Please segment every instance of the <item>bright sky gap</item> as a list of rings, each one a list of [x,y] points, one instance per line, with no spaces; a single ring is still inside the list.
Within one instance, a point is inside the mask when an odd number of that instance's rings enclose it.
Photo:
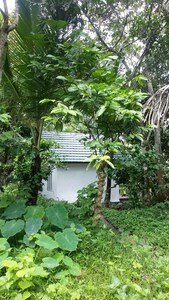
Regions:
[[[12,11],[14,9],[15,5],[15,0],[7,0],[7,3],[9,11]],[[0,8],[4,9],[3,8],[3,0],[0,0]]]

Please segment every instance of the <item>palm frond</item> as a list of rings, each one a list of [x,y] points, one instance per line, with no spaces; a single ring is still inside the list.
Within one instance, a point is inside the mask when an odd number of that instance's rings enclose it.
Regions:
[[[168,84],[159,89],[156,93],[151,96],[144,105],[143,108],[143,112],[145,116],[145,121],[149,123],[149,124],[153,124],[159,126],[159,125],[163,125],[166,121],[168,117],[169,107],[169,84]]]

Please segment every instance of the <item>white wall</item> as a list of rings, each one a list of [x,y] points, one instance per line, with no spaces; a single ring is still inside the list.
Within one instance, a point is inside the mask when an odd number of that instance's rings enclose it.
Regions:
[[[52,191],[48,191],[47,188],[47,182],[44,182],[44,185],[42,194],[48,198],[58,199],[61,200],[65,200],[69,202],[73,202],[77,200],[77,191],[91,183],[97,180],[96,171],[90,167],[87,171],[86,168],[88,164],[89,163],[67,163],[67,169],[58,168],[58,169],[53,170],[52,175]],[[115,202],[119,201],[119,190],[118,185],[117,187],[112,189],[111,196],[111,202]],[[113,186],[113,181],[112,184]]]

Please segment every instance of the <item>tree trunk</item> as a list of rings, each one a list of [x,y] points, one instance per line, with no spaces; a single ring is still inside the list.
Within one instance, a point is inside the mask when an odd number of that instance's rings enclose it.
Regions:
[[[98,170],[97,171],[98,181],[97,185],[97,189],[98,189],[95,201],[94,212],[95,219],[98,220],[100,217],[102,202],[104,189],[105,183],[106,175],[104,171],[105,167],[105,162],[102,162]]]
[[[144,201],[148,204],[152,203],[151,202],[151,197],[149,187],[149,183],[148,172],[148,168],[146,164],[144,164],[143,167],[144,185],[144,189],[143,194]]]
[[[106,190],[104,204],[105,202],[105,207],[109,207],[110,205],[111,191],[111,178],[107,177],[107,179]]]
[[[9,16],[8,15],[8,11],[6,11],[7,12],[1,10],[1,13],[3,17],[3,23],[0,29],[0,83],[2,79],[3,70],[7,49],[8,33],[8,29],[9,25],[8,24],[8,20]],[[7,7],[6,0],[5,2],[5,6]],[[5,8],[3,9],[5,10]]]
[[[158,163],[160,163],[162,162],[162,158],[161,139],[161,132],[160,125],[158,125],[156,129],[155,127],[155,139],[154,137],[155,143],[155,148],[157,152],[160,156]],[[161,168],[160,167],[157,171],[157,179],[158,185],[160,188],[164,186],[165,185],[164,170]],[[168,199],[168,190],[167,192],[165,188],[157,193],[157,196],[160,201],[164,201]]]
[[[5,59],[6,54],[7,42],[7,35],[3,30],[1,27],[0,34],[0,83],[2,79],[3,70]]]
[[[41,138],[42,134],[43,124],[43,120],[39,119],[41,120],[37,120],[36,127],[32,126],[31,129],[33,140],[33,144],[32,146],[35,152],[35,156],[32,161],[30,175],[30,183],[29,188],[30,192],[30,196],[28,200],[28,203],[32,205],[36,205],[37,204],[38,196],[38,192],[42,190],[42,181],[41,166],[40,147]]]
[[[7,47],[8,37],[8,35],[9,33],[16,28],[16,23],[12,25],[9,24],[9,16],[7,4],[7,0],[3,0],[3,4],[4,8],[3,11],[0,7],[0,13],[1,13],[3,17],[3,21],[2,25],[0,29],[0,83],[2,79],[3,70],[6,56]],[[17,10],[15,13],[15,23],[17,19]],[[17,8],[17,5],[16,6]]]
[[[42,186],[41,166],[41,160],[40,155],[38,152],[32,162],[31,168],[31,172],[30,174],[31,178],[30,183],[30,196],[28,202],[28,203],[32,205],[36,205],[37,203],[38,196],[38,192],[41,190]]]
[[[160,155],[162,154],[161,143],[161,132],[159,124],[156,129],[155,127],[155,148],[158,154]],[[157,174],[158,182],[159,185],[164,185],[165,183],[164,177],[163,175],[163,171],[161,168],[157,170]]]

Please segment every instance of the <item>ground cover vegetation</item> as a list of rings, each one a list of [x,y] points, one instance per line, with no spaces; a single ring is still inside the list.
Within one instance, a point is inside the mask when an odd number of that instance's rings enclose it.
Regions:
[[[104,208],[102,212],[108,221],[109,225],[98,224],[93,226],[92,220],[84,214],[75,214],[75,209],[79,210],[81,204],[68,204],[65,209],[63,203],[51,200],[47,203],[45,199],[39,199],[37,206],[26,207],[23,200],[15,200],[12,204],[10,198],[15,199],[8,189],[6,193],[6,199],[2,201],[1,216],[0,258],[1,264],[1,270],[0,283],[1,287],[0,294],[2,299],[57,299],[83,299],[168,299],[168,270],[167,266],[168,258],[168,204],[159,204],[150,208],[140,208],[121,211]],[[80,201],[83,196],[80,192]],[[87,191],[83,191],[85,196]]]
[[[168,200],[169,196],[168,119],[169,90],[168,85],[169,6],[167,1],[144,0],[140,1],[93,0],[89,1],[41,1],[17,0],[15,12],[9,14],[7,1],[3,0],[3,6],[0,10],[0,196],[0,299],[39,299],[83,299],[156,299],[160,300],[169,298],[168,285]],[[43,129],[62,131],[76,131],[89,134],[83,143],[93,151],[89,166],[96,168],[98,181],[80,190],[75,204],[45,200],[40,195],[42,188],[42,180],[47,178],[53,168],[57,166],[64,167],[58,156],[53,155],[51,148],[53,144],[42,139]],[[122,193],[129,196],[128,203],[113,209],[110,204],[110,197],[113,190],[111,179],[120,184]],[[105,200],[102,194],[106,183]],[[111,209],[102,208],[103,204]]]

